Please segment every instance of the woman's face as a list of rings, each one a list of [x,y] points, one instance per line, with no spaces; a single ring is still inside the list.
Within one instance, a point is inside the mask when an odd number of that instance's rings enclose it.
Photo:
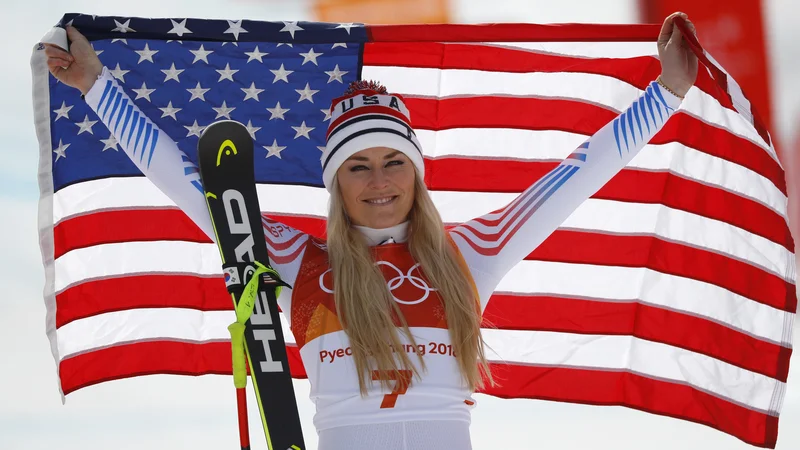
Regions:
[[[353,224],[373,228],[387,228],[405,222],[413,204],[416,171],[410,159],[401,152],[387,147],[373,147],[356,153],[344,162],[337,171],[337,182],[344,201],[345,209]]]

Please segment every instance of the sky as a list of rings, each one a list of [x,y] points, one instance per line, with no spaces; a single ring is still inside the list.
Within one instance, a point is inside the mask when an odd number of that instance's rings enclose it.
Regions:
[[[34,44],[67,12],[125,16],[273,20],[313,20],[304,0],[138,0],[131,2],[84,0],[3,0],[5,36],[3,66],[0,72],[0,135],[2,162],[0,169],[0,358],[0,448],[5,450],[186,448],[196,450],[234,448],[238,443],[234,391],[229,377],[148,376],[105,383],[71,393],[63,406],[57,386],[56,368],[45,332],[45,310],[42,295],[44,281],[37,229],[38,188],[37,179],[38,149],[32,115],[30,57]],[[479,407],[472,412],[473,448],[536,449],[698,449],[753,449],[737,439],[704,426],[619,407],[598,407],[529,400],[502,400],[478,394]],[[631,23],[637,20],[634,0],[453,0],[453,21],[466,23],[511,21],[545,23],[572,22]],[[783,142],[790,142],[795,125],[800,123],[800,85],[795,81],[800,69],[800,9],[793,7],[796,0],[765,0],[776,124],[773,133]],[[777,450],[800,449],[800,364],[794,356],[781,418]],[[311,420],[313,413],[307,380],[294,381],[308,449],[316,448],[317,439]],[[254,450],[267,448],[258,425],[255,400],[250,391],[251,438]],[[796,331],[795,346],[800,342]]]

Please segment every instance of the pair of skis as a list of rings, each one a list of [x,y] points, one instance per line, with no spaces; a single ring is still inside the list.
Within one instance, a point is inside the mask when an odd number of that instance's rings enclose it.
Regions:
[[[281,287],[286,285],[269,266],[269,259],[255,184],[253,142],[246,128],[238,122],[228,120],[213,123],[204,130],[198,144],[200,175],[222,262],[226,286],[233,299],[237,319],[230,327],[233,355],[234,382],[237,392],[241,449],[250,449],[246,399],[247,369],[248,363],[269,450],[306,450],[303,438],[278,311],[277,297]]]

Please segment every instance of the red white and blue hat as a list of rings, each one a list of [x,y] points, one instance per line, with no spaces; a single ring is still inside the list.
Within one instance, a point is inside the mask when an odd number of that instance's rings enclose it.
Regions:
[[[335,174],[342,163],[355,153],[373,147],[389,147],[402,152],[411,160],[418,170],[420,176],[424,176],[424,161],[421,146],[411,125],[410,114],[401,95],[389,94],[386,88],[375,82],[369,81],[354,81],[343,96],[333,100],[331,108],[331,122],[328,128],[326,139],[327,143],[321,159],[324,186],[330,191]]]

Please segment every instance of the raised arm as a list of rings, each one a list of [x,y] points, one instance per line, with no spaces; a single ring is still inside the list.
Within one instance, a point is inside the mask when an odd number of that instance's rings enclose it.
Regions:
[[[48,66],[52,74],[62,82],[81,91],[89,105],[116,139],[119,145],[138,168],[153,184],[173,201],[211,240],[215,238],[197,166],[180,150],[175,142],[143,113],[99,60],[87,40],[74,27],[67,27],[67,33],[72,45],[69,53],[53,43],[47,45]],[[280,223],[263,219],[264,230],[272,265],[289,284],[294,284],[307,235]]]
[[[669,89],[655,81],[621,114],[590,137],[554,169],[537,181],[505,207],[455,227],[450,232],[469,266],[481,297],[481,303],[484,308],[494,289],[506,273],[528,255],[570,216],[578,206],[595,193],[626,165],[651,139],[662,127],[680,105],[685,94],[694,82],[697,70],[697,59],[685,45],[679,31],[672,24],[672,20],[682,13],[677,13],[666,19],[659,41],[659,49],[662,65],[662,79]]]

